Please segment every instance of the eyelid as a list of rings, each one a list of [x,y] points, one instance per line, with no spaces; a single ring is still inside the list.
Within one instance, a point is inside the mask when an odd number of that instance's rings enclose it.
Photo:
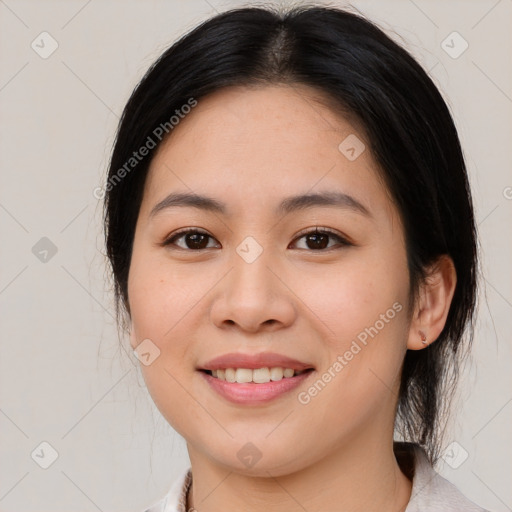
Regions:
[[[191,226],[189,227],[183,228],[176,231],[165,237],[164,241],[158,245],[165,246],[173,245],[171,241],[189,233],[195,233],[205,235],[215,240],[215,238],[209,233],[202,229]],[[194,251],[190,249],[184,249],[180,247],[176,248],[186,251],[193,252],[197,252],[204,251],[204,249]]]
[[[339,245],[346,246],[350,246],[354,245],[348,238],[336,230],[326,227],[316,226],[303,229],[296,235],[291,243],[293,243],[306,235],[315,234],[326,234],[338,239]],[[315,250],[310,250],[306,252],[327,252],[332,249],[336,249],[338,247],[334,246],[327,249]]]
[[[334,235],[340,238],[345,240],[347,238],[335,229],[319,226],[314,226],[312,227],[305,228],[296,234],[294,240],[305,235],[310,234],[327,234]]]

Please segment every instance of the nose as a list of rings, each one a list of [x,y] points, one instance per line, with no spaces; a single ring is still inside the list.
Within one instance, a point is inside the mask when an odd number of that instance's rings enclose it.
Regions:
[[[249,333],[264,332],[272,332],[291,325],[294,321],[296,314],[296,308],[294,304],[294,297],[283,271],[278,269],[278,265],[270,263],[264,251],[255,261],[248,263],[236,254],[231,262],[233,265],[232,269],[220,283],[210,313],[212,322],[218,327],[224,329],[238,329]]]

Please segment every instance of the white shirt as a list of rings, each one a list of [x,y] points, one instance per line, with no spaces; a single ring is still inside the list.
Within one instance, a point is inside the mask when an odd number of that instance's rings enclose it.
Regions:
[[[394,442],[394,447],[397,460],[401,468],[406,464],[411,464],[414,468],[411,497],[405,512],[488,512],[470,501],[451,483],[436,472],[430,464],[423,449],[418,444]],[[186,495],[192,479],[190,467],[175,481],[170,490],[164,498],[144,512],[186,512]]]

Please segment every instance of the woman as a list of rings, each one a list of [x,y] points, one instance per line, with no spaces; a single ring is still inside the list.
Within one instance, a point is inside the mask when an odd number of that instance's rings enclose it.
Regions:
[[[296,7],[283,14],[270,8],[246,8],[225,12],[200,25],[169,48],[148,71],[125,106],[111,160],[105,198],[106,247],[113,273],[120,320],[124,321],[152,398],[168,423],[186,439],[191,467],[151,511],[279,510],[482,511],[432,469],[441,449],[441,432],[461,352],[471,339],[466,334],[475,306],[477,257],[473,209],[464,160],[454,123],[441,95],[418,63],[371,22],[348,12],[328,7]]]

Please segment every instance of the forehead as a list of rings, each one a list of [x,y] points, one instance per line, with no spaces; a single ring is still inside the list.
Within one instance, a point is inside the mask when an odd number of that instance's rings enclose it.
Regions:
[[[206,192],[210,195],[241,200],[245,207],[254,202],[280,199],[285,195],[314,191],[315,187],[368,196],[383,194],[382,180],[368,148],[369,144],[361,127],[326,106],[324,97],[316,91],[305,86],[233,87],[223,89],[199,100],[197,106],[174,127],[170,136],[159,148],[151,164],[147,180],[143,203],[153,203],[174,189],[188,189],[192,192]],[[346,140],[361,154],[355,159],[347,158]]]

